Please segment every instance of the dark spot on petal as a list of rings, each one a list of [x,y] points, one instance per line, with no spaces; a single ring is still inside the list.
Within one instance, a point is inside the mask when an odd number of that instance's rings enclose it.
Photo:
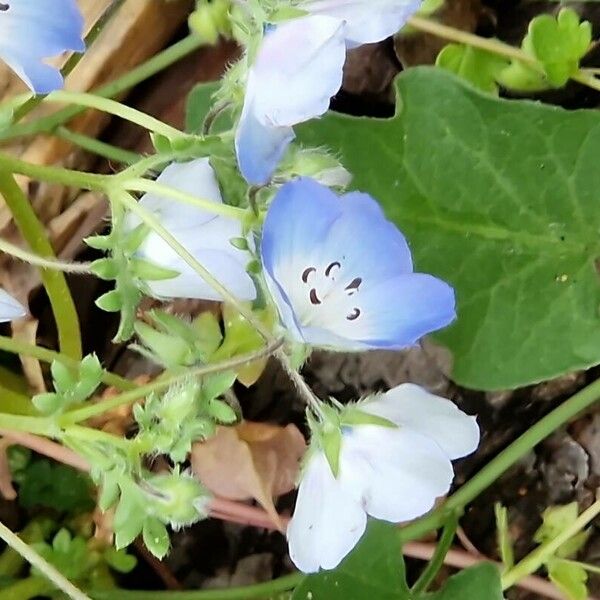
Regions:
[[[10,8],[10,4],[6,3],[0,3],[0,11],[5,12],[9,10]]]
[[[361,313],[360,309],[356,308],[354,308],[352,312],[346,318],[347,320],[352,321],[356,320],[360,315]]]
[[[358,290],[362,282],[362,278],[358,277],[354,279],[353,279],[351,283],[346,286],[345,289],[347,291],[353,291]]]
[[[341,266],[341,264],[339,262],[335,261],[328,265],[328,266],[325,271],[325,276],[329,276],[333,268],[336,267],[340,268]]]
[[[317,270],[313,267],[307,267],[303,272],[301,277],[303,282],[306,283],[307,283],[310,273],[314,272]]]
[[[321,300],[318,298],[317,293],[315,288],[312,288],[310,291],[309,297],[312,304],[315,305],[321,304]]]

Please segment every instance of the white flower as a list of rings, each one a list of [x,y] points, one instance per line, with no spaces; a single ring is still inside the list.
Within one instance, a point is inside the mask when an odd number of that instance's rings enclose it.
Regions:
[[[24,317],[28,312],[22,304],[4,290],[0,288],[0,322],[5,322],[10,321]]]
[[[239,220],[211,213],[194,206],[149,193],[140,198],[140,205],[148,211],[159,217],[162,225],[222,284],[240,300],[253,300],[256,295],[256,289],[245,268],[250,258],[249,253],[233,246],[229,240],[243,236],[242,226]],[[159,298],[179,297],[213,300],[222,300],[221,296],[208,284],[155,232],[150,232],[137,253],[143,258],[159,266],[179,272],[178,276],[170,279],[147,282],[152,293]],[[206,157],[185,163],[171,163],[156,180],[162,184],[212,202],[223,203],[214,172]],[[141,222],[136,215],[128,215],[128,227],[133,228]]]
[[[448,492],[453,478],[452,460],[465,456],[476,450],[479,440],[479,430],[475,419],[462,412],[450,401],[431,394],[414,384],[403,384],[384,394],[355,405],[351,408],[393,422],[398,427],[387,427],[381,424],[359,424],[342,427],[338,474],[335,478],[323,449],[313,447],[299,486],[296,508],[287,530],[291,559],[301,571],[308,572],[335,568],[359,540],[365,530],[367,515],[395,523],[417,518],[430,510],[437,499]],[[343,410],[340,418],[344,422]]]

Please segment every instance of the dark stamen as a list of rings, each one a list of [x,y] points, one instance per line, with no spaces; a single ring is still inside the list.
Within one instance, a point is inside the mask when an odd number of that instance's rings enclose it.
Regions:
[[[361,313],[360,309],[356,308],[354,308],[352,313],[347,316],[346,319],[350,321],[356,320],[360,315]]]
[[[358,277],[354,279],[353,279],[351,283],[346,286],[345,289],[347,291],[351,291],[358,290],[362,282],[362,278]]]
[[[310,291],[309,297],[312,304],[315,305],[321,304],[321,300],[318,298],[317,293],[315,288],[312,288]]]
[[[332,269],[337,266],[338,268],[342,267],[340,263],[336,261],[329,264],[325,271],[325,275],[328,276],[329,276]]]
[[[311,272],[315,272],[316,270],[316,268],[312,267],[307,267],[303,272],[301,277],[303,282],[307,284],[308,278]]]
[[[10,4],[6,3],[0,3],[0,11],[4,12],[9,10],[10,8]]]

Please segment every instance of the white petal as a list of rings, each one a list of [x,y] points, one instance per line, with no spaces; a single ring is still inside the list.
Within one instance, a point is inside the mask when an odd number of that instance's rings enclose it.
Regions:
[[[343,34],[343,23],[338,19],[325,16],[308,16],[285,22],[266,35],[251,70],[246,102],[250,103],[257,119],[267,126],[291,126],[321,115],[328,109],[330,98],[340,89],[345,58],[345,44]]]
[[[10,321],[24,317],[27,313],[27,311],[21,303],[4,290],[0,288],[0,322],[5,322]]]
[[[345,36],[350,47],[380,41],[398,32],[405,24],[408,18],[418,10],[422,0],[308,0],[301,7],[315,15],[328,15],[342,20],[346,22]]]
[[[344,432],[344,441],[340,458],[340,481],[345,492],[354,498],[358,493],[367,513],[376,518],[394,522],[407,521],[423,515],[433,507],[437,498],[447,493],[453,478],[453,470],[449,459],[434,441],[405,427],[394,429],[379,426],[359,425]]]
[[[288,526],[287,533],[290,556],[295,565],[302,571],[307,573],[316,572],[319,568],[334,569],[354,547],[364,532],[366,525],[366,514],[360,505],[342,490],[339,481],[335,479],[327,461],[322,452],[313,456],[307,465],[300,484],[294,514]]]
[[[160,218],[161,224],[222,284],[240,300],[253,300],[256,296],[256,290],[252,280],[246,271],[246,266],[250,258],[249,254],[232,246],[230,242],[232,238],[242,237],[243,233],[240,221],[211,213],[194,206],[152,194],[145,194],[140,201],[140,205]],[[222,300],[221,296],[208,284],[156,233],[150,232],[138,251],[140,256],[156,264],[180,272],[179,276],[168,280],[148,282],[150,289],[155,296],[162,298],[180,297],[213,300]],[[185,163],[173,163],[166,168],[157,180],[161,184],[189,193],[199,198],[221,204],[222,200],[216,178],[207,158],[203,158]],[[133,228],[141,221],[134,215],[128,215],[128,227]]]
[[[452,460],[465,456],[475,451],[479,444],[480,434],[475,417],[465,414],[451,401],[428,392],[420,386],[406,383],[398,386],[379,396],[360,405],[362,410],[386,418],[399,425],[416,431],[434,440]]]

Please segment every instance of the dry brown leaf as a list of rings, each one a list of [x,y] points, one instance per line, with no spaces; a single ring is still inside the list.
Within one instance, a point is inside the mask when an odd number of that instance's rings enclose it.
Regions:
[[[266,511],[279,528],[283,529],[272,499],[293,489],[297,478],[300,461],[306,450],[306,444],[304,438],[296,426],[291,424],[284,427],[262,423],[244,422],[236,427],[219,427],[216,435],[205,442],[194,444],[191,457],[192,470],[198,477],[214,494],[234,500],[243,500],[254,498]]]
[[[46,391],[46,386],[43,373],[42,368],[38,359],[21,354],[19,357],[22,365],[25,377],[33,393],[42,393]],[[32,345],[36,345],[37,341],[38,320],[28,317],[11,322],[12,336],[16,340],[25,342]]]

